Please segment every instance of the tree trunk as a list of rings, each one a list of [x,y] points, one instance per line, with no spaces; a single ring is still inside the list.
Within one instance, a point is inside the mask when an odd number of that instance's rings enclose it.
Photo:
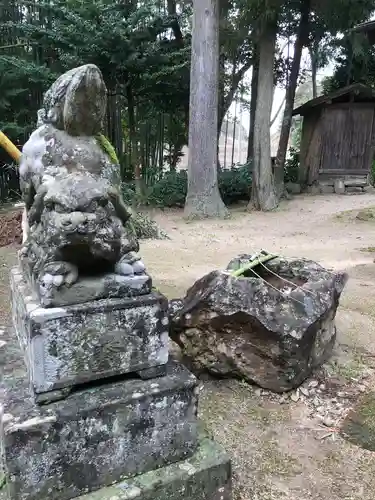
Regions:
[[[130,157],[134,175],[135,188],[138,195],[142,195],[142,189],[141,168],[139,162],[138,147],[138,143],[136,129],[135,106],[133,93],[130,81],[126,86],[126,93],[128,109],[129,132],[130,140],[131,152]]]
[[[123,142],[122,131],[121,116],[118,104],[117,93],[115,88],[109,90],[108,94],[107,115],[107,135],[111,143],[114,147],[119,158],[121,158],[123,152],[122,149]]]
[[[284,105],[286,100],[285,95],[284,97],[280,104],[278,109],[277,110],[275,114],[271,120],[270,125],[270,129],[273,126],[277,119]]]
[[[188,191],[185,204],[185,217],[190,218],[225,217],[229,214],[223,202],[218,187],[217,171],[218,111],[219,59],[219,15],[218,0],[195,0],[193,17],[190,104],[188,183]]]
[[[225,90],[224,82],[225,76],[225,58],[224,54],[219,54],[219,84],[218,89],[219,87],[218,106],[218,128],[217,126],[218,140],[220,137],[221,131],[224,118],[226,113]]]
[[[225,133],[224,151],[224,169],[226,168],[227,162],[227,146],[228,134],[229,122],[229,118],[228,116],[226,120]]]
[[[317,55],[314,50],[314,49],[311,45],[309,48],[310,59],[311,61],[311,65],[312,75],[311,73],[312,81],[312,97],[315,98],[317,97]]]
[[[168,15],[172,18],[172,22],[171,25],[176,41],[181,45],[183,44],[184,40],[183,35],[181,29],[179,25],[177,14],[176,1],[174,0],[168,0],[167,3],[168,11]]]
[[[219,116],[218,123],[218,131],[221,130],[224,119],[232,103],[239,86],[243,79],[246,73],[252,66],[252,61],[246,63],[236,72],[236,66],[233,66],[233,69],[231,86],[227,94],[227,95],[220,96]]]
[[[237,106],[238,104],[236,100],[235,105],[235,110],[233,123],[233,127],[232,146],[231,165],[232,168],[234,164],[235,146],[236,135],[237,123]]]
[[[231,88],[227,96],[225,96],[224,80],[225,76],[225,59],[219,61],[220,67],[219,78],[219,96],[218,119],[218,137],[219,139],[222,130],[222,126],[226,115],[230,107],[233,100],[234,94],[230,95],[233,88],[236,69],[236,65],[235,60],[233,64],[232,75],[232,83]]]
[[[283,118],[277,155],[276,167],[282,169],[284,168],[288,145],[292,120],[292,115],[299,73],[303,47],[308,44],[310,4],[310,0],[301,0],[301,16],[294,48],[294,52],[290,76],[289,83],[286,90],[286,98]]]
[[[218,101],[218,116],[217,139],[217,171],[219,174],[221,170],[220,157],[220,141],[223,121],[226,111],[225,89],[224,85],[225,73],[225,55],[220,53],[219,54],[219,68]],[[220,43],[219,48],[220,50]]]
[[[348,64],[347,62],[346,75],[346,86],[349,86],[352,82],[353,65],[354,61],[354,51],[353,44],[354,46],[354,41],[352,37],[350,37],[347,41],[345,45],[346,45],[348,51],[347,56]]]
[[[226,64],[225,50],[220,50],[224,42],[220,39],[219,73],[219,103],[218,126],[218,139],[220,136],[223,123],[226,115],[233,101],[234,95],[235,95],[240,84],[246,73],[251,68],[252,61],[247,61],[237,70],[238,66],[237,61],[237,55],[234,56],[234,59],[230,61],[232,66],[231,84],[227,94],[225,94],[224,77],[225,79],[225,62]],[[228,14],[231,7],[231,0],[219,0],[219,11],[220,21],[225,23],[228,18]]]
[[[248,144],[247,161],[249,162],[253,157],[254,134],[255,116],[257,99],[258,89],[259,63],[259,55],[256,48],[254,48],[254,54],[252,75],[251,86],[251,91],[250,114],[250,120],[249,131]]]
[[[277,197],[275,192],[271,161],[270,126],[271,115],[273,100],[273,75],[277,28],[277,19],[265,21],[265,23],[259,37],[259,69],[257,89],[257,96],[254,125],[252,194],[252,198],[248,208],[266,211],[276,209],[278,202]]]

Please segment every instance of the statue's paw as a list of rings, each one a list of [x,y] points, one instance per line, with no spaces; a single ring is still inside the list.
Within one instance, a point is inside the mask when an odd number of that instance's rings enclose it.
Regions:
[[[125,262],[131,264],[131,265],[141,259],[139,255],[135,252],[134,251],[130,251],[123,254],[120,260],[120,262]]]
[[[130,252],[122,257],[116,265],[115,268],[115,273],[125,276],[144,275],[146,268],[142,261],[138,255],[132,252]]]
[[[132,264],[132,265],[134,272],[134,274],[139,275],[145,274],[146,268],[142,260],[140,259],[136,261]]]
[[[135,240],[134,239],[123,236],[122,235],[121,242],[121,254],[125,256],[126,255],[136,255],[139,250],[139,243]]]
[[[44,268],[39,280],[42,285],[47,288],[53,286],[59,288],[64,285],[68,287],[72,286],[78,279],[78,268],[73,264],[66,262],[62,261],[58,261],[47,264]]]
[[[28,245],[24,244],[19,251],[19,253],[18,254],[21,259],[27,257],[29,249]]]

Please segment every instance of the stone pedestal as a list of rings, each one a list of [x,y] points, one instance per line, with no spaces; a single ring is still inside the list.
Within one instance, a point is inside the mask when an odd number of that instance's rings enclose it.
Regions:
[[[78,305],[55,308],[43,308],[33,296],[29,285],[23,278],[19,268],[11,270],[11,296],[14,325],[29,368],[29,377],[37,402],[59,399],[74,386],[90,381],[130,373],[149,371],[148,379],[153,376],[152,368],[163,366],[168,362],[168,300],[158,292],[131,298],[97,300]]]
[[[183,459],[192,455],[197,448],[197,402],[196,379],[185,369],[172,363],[168,365],[166,376],[154,380],[144,381],[133,379],[95,386],[76,391],[64,400],[47,405],[39,406],[33,400],[27,385],[18,380],[8,394],[4,410],[5,415],[3,427],[3,449],[6,459],[10,497],[19,500],[67,500],[118,481],[126,477],[137,475]]]
[[[130,298],[99,300],[73,306],[44,309],[34,298],[18,269],[11,272],[13,319],[17,334],[8,331],[2,338],[5,342],[0,358],[2,377],[0,393],[4,393],[0,431],[2,460],[7,483],[0,493],[0,500],[69,500],[75,498],[82,500],[231,500],[230,460],[208,437],[199,437],[197,417],[198,391],[196,378],[180,365],[168,359],[168,329],[167,300],[159,293]]]
[[[214,500],[231,500],[231,462],[226,453],[215,443],[204,436],[200,438],[197,450],[190,458],[131,478],[80,496],[75,500]],[[0,500],[9,500],[6,486],[0,492]],[[61,497],[49,496],[51,500]]]

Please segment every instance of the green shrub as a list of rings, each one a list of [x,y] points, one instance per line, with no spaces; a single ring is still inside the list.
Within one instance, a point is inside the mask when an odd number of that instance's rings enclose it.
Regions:
[[[285,165],[284,182],[287,183],[287,182],[298,183],[299,179],[300,151],[295,148],[291,147],[289,151],[290,157],[285,161]]]
[[[150,204],[153,204],[162,207],[178,207],[182,208],[184,205],[187,192],[187,172],[184,170],[177,172],[168,172],[162,179],[155,183],[150,190],[149,199]]]
[[[163,178],[147,189],[147,193],[139,201],[134,188],[134,183],[123,183],[122,192],[125,203],[129,205],[135,206],[148,204],[153,206],[173,208],[184,208],[187,191],[188,178],[186,169],[176,172],[169,172],[165,174]],[[219,189],[225,205],[231,205],[240,201],[249,201],[251,190],[251,179],[250,166],[247,164],[220,171],[218,178]]]
[[[372,165],[370,177],[370,181],[373,186],[375,186],[375,160],[373,160]]]
[[[219,188],[221,195],[225,204],[228,205],[234,204],[241,201],[249,201],[251,192],[251,165],[246,164],[237,167],[233,167],[230,169],[226,169],[221,171],[218,176]]]
[[[137,198],[133,183],[131,182],[126,182],[128,183],[123,182],[121,187],[122,195],[125,204],[132,206],[137,204],[136,201]]]

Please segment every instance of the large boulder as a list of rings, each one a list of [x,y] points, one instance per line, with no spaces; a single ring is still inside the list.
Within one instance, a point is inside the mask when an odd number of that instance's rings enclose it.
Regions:
[[[346,273],[332,273],[313,261],[298,259],[275,258],[246,272],[237,271],[250,262],[251,256],[243,255],[231,261],[226,271],[213,271],[199,280],[189,289],[180,309],[172,313],[171,337],[182,349],[184,355],[197,371],[207,371],[220,376],[235,376],[276,392],[283,392],[299,386],[313,370],[328,360],[332,352],[336,337],[335,318],[340,296],[347,281]]]

